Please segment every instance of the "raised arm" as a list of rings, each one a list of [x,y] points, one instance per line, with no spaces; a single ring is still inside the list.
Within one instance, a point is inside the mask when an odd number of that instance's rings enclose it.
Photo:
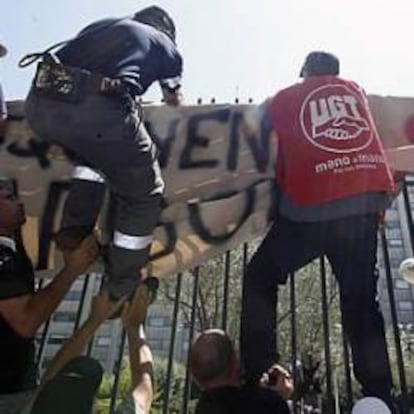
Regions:
[[[270,102],[270,98],[259,105],[252,105],[246,109],[244,113],[242,127],[246,135],[250,135],[259,136],[262,134],[269,134],[273,149],[273,157],[275,160],[277,155],[278,149],[278,137],[277,133],[273,127],[272,123],[267,112],[267,108],[271,101]]]
[[[173,106],[177,106],[181,104],[183,99],[181,86],[182,84],[183,60],[179,52],[175,48],[167,47],[163,54],[162,61],[163,73],[159,81],[164,101],[167,105]]]
[[[21,336],[30,338],[34,336],[41,325],[48,319],[58,306],[76,278],[81,274],[85,273],[90,265],[98,255],[98,246],[93,235],[83,241],[75,250],[64,252],[65,264],[63,268],[48,285],[33,294],[7,299],[0,302],[0,310],[2,315],[13,329]]]
[[[175,89],[170,89],[163,87],[161,88],[162,92],[163,98],[164,103],[170,106],[177,106],[181,105],[183,100],[183,96],[181,90],[181,88],[179,87]]]
[[[93,297],[90,315],[83,325],[78,329],[53,358],[42,380],[42,384],[52,379],[69,361],[82,354],[88,344],[97,330],[102,324],[107,319],[122,306],[124,299],[122,299],[116,303],[111,302],[108,297],[107,292]]]
[[[145,319],[146,313],[151,300],[150,292],[148,288],[145,284],[141,284],[138,288],[131,304],[126,304],[122,314],[122,322],[127,334],[129,350],[132,381],[132,394],[135,407],[135,412],[140,412],[149,413],[153,397],[153,358],[151,350],[146,341],[143,323]]]

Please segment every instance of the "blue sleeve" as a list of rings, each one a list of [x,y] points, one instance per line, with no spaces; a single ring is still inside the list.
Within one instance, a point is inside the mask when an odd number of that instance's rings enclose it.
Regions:
[[[182,81],[183,61],[182,57],[178,51],[174,48],[167,48],[166,51],[162,68],[162,73],[160,77],[159,81],[161,88],[169,89],[173,91],[181,87]]]
[[[270,135],[273,129],[273,125],[270,117],[267,110],[267,102],[260,104],[258,108],[258,112],[260,119],[260,124],[261,130],[263,135]]]

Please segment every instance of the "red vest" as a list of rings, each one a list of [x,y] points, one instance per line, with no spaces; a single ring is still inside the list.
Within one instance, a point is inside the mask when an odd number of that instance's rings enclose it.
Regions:
[[[280,91],[269,103],[267,110],[279,139],[276,167],[276,180],[284,192],[298,205],[310,206],[332,201],[367,192],[385,191],[390,192],[394,190],[394,183],[370,112],[365,94],[356,83],[333,76],[319,76],[310,78],[301,83]]]

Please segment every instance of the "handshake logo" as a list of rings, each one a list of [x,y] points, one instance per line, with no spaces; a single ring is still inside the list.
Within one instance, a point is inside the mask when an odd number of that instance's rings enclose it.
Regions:
[[[370,122],[368,110],[361,97],[344,85],[338,84],[320,87],[311,92],[303,102],[301,110],[301,124],[305,137],[314,145],[329,152],[344,153],[356,151],[364,148],[370,144],[374,132]]]

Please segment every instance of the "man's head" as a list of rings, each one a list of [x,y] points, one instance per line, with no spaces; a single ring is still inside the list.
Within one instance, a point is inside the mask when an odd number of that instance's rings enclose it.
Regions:
[[[175,43],[176,31],[174,22],[167,12],[161,8],[157,6],[151,6],[138,11],[134,16],[134,20],[151,26],[162,32],[168,36]]]
[[[92,358],[85,356],[80,356],[71,360],[49,381],[44,384],[34,402],[31,412],[31,414],[52,414],[56,413],[63,414],[90,414],[93,410],[93,406],[94,398],[102,379],[103,370],[98,361]]]
[[[239,376],[239,363],[237,355],[232,342],[223,330],[211,329],[203,332],[197,339],[192,346],[190,352],[190,370],[194,379],[202,389],[206,389],[221,385],[237,385]]]
[[[0,179],[0,235],[5,236],[13,236],[16,232],[25,222],[25,217],[23,205],[18,199],[9,180]]]
[[[321,51],[314,51],[308,54],[302,67],[300,73],[300,77],[307,78],[313,76],[334,75],[338,75],[340,71],[340,66],[339,59],[333,54]]]

